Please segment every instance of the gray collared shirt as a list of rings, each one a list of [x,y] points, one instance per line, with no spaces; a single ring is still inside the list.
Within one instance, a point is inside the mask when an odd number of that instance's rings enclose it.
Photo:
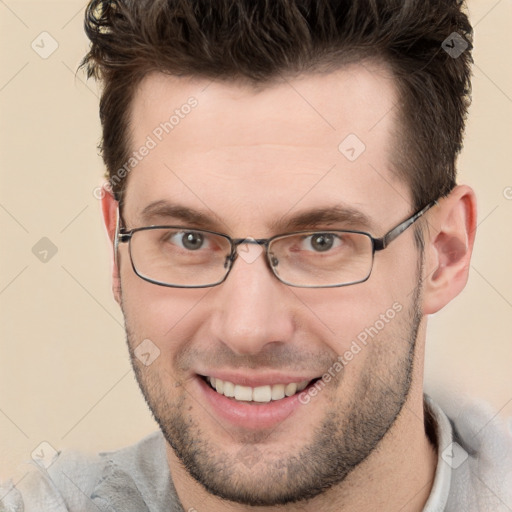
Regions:
[[[0,486],[0,512],[172,512],[184,512],[173,484],[166,458],[165,441],[161,432],[155,432],[134,445],[114,452],[107,452],[94,456],[63,451],[47,469],[32,463],[32,471],[15,486],[10,482]],[[433,440],[437,446],[438,458],[434,482],[423,512],[512,512],[512,429],[494,415],[487,407],[471,406],[451,420],[436,403],[426,396],[425,401],[426,417],[431,426]]]

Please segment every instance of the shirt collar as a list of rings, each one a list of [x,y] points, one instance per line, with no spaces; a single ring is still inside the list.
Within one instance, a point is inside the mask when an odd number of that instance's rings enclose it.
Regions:
[[[434,481],[430,495],[422,512],[443,512],[446,507],[451,485],[451,468],[443,459],[443,453],[450,446],[453,441],[453,433],[452,426],[449,419],[442,410],[429,396],[425,395],[425,411],[426,421],[430,420],[433,426],[435,441],[438,455],[437,464]]]

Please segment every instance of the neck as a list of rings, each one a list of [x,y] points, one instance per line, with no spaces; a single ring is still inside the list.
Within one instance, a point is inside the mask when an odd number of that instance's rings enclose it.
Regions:
[[[300,504],[300,509],[306,512],[368,512],[376,510],[384,511],[418,512],[422,511],[430,493],[434,478],[437,460],[436,450],[431,444],[425,432],[422,390],[411,388],[408,399],[396,421],[371,455],[349,474],[342,483],[311,500]],[[176,490],[185,510],[193,512],[270,512],[278,510],[282,512],[298,510],[297,504],[275,507],[254,507],[228,502],[210,494],[188,474],[169,446],[167,446],[168,461]]]

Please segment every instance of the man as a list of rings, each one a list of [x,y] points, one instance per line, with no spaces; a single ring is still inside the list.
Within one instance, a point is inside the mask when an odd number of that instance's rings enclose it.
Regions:
[[[455,161],[460,150],[469,94],[471,28],[459,1],[290,0],[201,2],[192,0],[94,1],[87,8],[86,31],[93,44],[84,64],[103,85],[100,111],[103,128],[103,155],[109,175],[102,199],[104,219],[114,249],[113,291],[125,317],[128,345],[135,374],[148,404],[162,431],[132,447],[92,458],[62,454],[49,470],[38,473],[4,499],[4,510],[24,510],[197,511],[488,511],[512,510],[511,436],[497,420],[482,425],[483,412],[474,408],[458,419],[451,419],[422,392],[427,316],[441,309],[465,287],[476,227],[475,196],[469,187],[455,184]]]

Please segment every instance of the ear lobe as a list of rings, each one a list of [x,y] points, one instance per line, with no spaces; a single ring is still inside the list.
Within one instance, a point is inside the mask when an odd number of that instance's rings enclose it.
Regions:
[[[473,190],[467,186],[457,186],[452,191],[449,196],[440,200],[429,221],[429,233],[425,251],[424,299],[423,304],[424,314],[432,314],[440,310],[462,291],[467,283],[476,227],[476,199]]]
[[[118,218],[118,202],[110,191],[104,185],[103,190],[103,195],[101,199],[101,205],[104,223],[111,244],[112,252],[112,289],[115,300],[120,304],[121,300],[120,278],[119,271],[119,260],[116,265],[115,249],[114,245]]]

